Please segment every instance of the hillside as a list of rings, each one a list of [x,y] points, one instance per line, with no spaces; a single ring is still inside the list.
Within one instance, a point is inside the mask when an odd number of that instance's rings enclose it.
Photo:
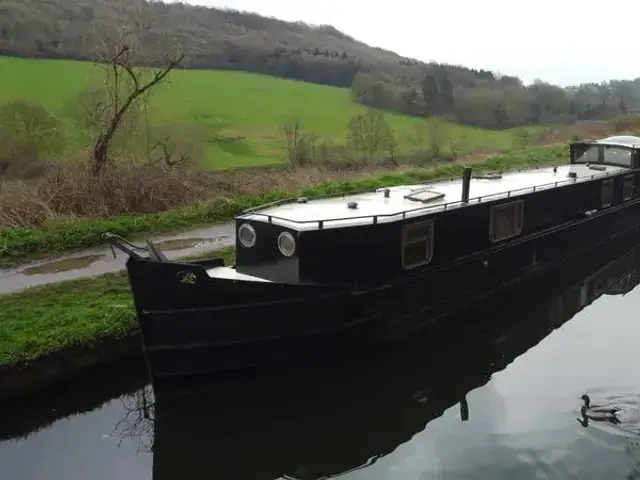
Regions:
[[[242,72],[224,71],[178,70],[171,73],[171,82],[159,87],[150,105],[149,116],[153,123],[167,125],[180,130],[181,126],[197,127],[200,141],[206,143],[206,155],[209,167],[220,168],[277,163],[283,161],[284,143],[280,127],[295,118],[301,119],[305,131],[314,133],[322,140],[344,144],[349,117],[363,112],[365,108],[351,101],[347,89],[319,85]],[[0,71],[7,72],[0,80],[0,105],[19,99],[24,99],[44,106],[65,124],[66,136],[72,138],[75,147],[84,148],[90,141],[88,134],[80,129],[68,115],[69,107],[76,101],[78,94],[95,80],[99,79],[100,69],[90,62],[58,60],[35,60],[0,57]],[[464,150],[502,150],[511,146],[515,138],[514,131],[498,132],[451,124],[448,134],[454,138],[464,138]],[[416,129],[424,126],[425,120],[391,113],[385,115],[398,141],[398,154],[414,152]]]
[[[183,63],[184,68],[240,70],[340,87],[354,87],[353,98],[362,104],[413,115],[437,114],[450,116],[460,123],[491,128],[507,128],[512,126],[541,123],[568,123],[574,120],[606,119],[635,108],[640,97],[640,80],[583,85],[565,89],[543,82],[525,87],[519,78],[460,66],[429,64],[401,56],[393,52],[369,46],[327,25],[319,26],[287,22],[250,13],[173,3],[100,0],[13,0],[0,4],[0,53],[21,57],[40,57],[95,60],[97,46],[119,28],[134,24],[141,25],[146,46],[163,45],[169,38],[177,41],[190,55]]]
[[[240,70],[332,86],[352,88],[352,99],[361,104],[415,116],[446,116],[458,123],[496,129],[533,124],[570,123],[576,120],[604,120],[639,109],[640,79],[580,85],[569,88],[561,88],[542,81],[526,86],[517,77],[457,66],[426,63],[403,57],[393,52],[369,46],[327,25],[319,26],[287,22],[250,13],[187,5],[178,3],[147,2],[142,0],[9,0],[0,3],[0,54],[31,58],[96,59],[102,46],[122,30],[135,25],[140,34],[140,43],[153,53],[144,61],[153,62],[170,43],[176,43],[189,55],[180,66],[190,69]]]
[[[424,64],[382,49],[371,47],[354,39],[330,26],[312,26],[301,23],[290,23],[249,13],[180,4],[146,3],[139,0],[120,2],[109,0],[14,0],[0,4],[0,25],[1,53],[26,57],[55,57],[79,59],[93,59],[95,46],[99,43],[106,30],[134,21],[141,21],[150,28],[149,42],[158,41],[158,36],[169,35],[194,54],[185,64],[189,67],[242,70],[349,88],[357,71],[374,71],[391,79],[405,78],[409,81],[420,82],[424,74]],[[491,72],[473,70],[461,67],[449,67],[455,85],[490,85],[498,83]]]

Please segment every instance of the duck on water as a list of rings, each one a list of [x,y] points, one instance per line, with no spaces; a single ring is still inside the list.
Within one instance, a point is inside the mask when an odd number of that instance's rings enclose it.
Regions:
[[[590,397],[586,394],[582,394],[581,398],[584,402],[584,407],[587,411],[591,412],[604,413],[614,414],[619,412],[622,410],[617,407],[606,407],[595,405],[591,405]]]
[[[236,217],[236,261],[231,267],[218,258],[195,261],[171,261],[149,240],[141,255],[138,248],[115,235],[105,234],[107,240],[130,255],[126,265],[141,332],[145,355],[153,382],[181,377],[260,368],[299,361],[302,356],[318,356],[407,337],[465,303],[469,303],[511,281],[553,267],[606,242],[638,235],[640,220],[640,137],[612,137],[601,140],[572,143],[567,165],[475,176],[467,166],[461,178],[424,184],[392,186],[354,195],[314,198],[294,198],[249,209]]]
[[[622,410],[617,407],[606,407],[595,405],[591,405],[590,398],[587,394],[582,394],[581,399],[585,402],[581,408],[582,419],[577,419],[579,423],[581,423],[583,427],[587,427],[589,419],[590,420],[601,422],[607,422],[619,425],[620,421],[616,414]]]

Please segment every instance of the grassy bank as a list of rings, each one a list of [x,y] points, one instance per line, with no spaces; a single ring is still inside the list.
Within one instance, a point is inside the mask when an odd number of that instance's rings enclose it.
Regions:
[[[47,356],[63,350],[75,347],[92,347],[106,339],[123,338],[136,330],[134,307],[126,273],[122,272],[92,278],[63,282],[51,285],[30,288],[21,292],[0,296],[2,307],[2,317],[0,321],[0,366],[17,365]],[[234,249],[225,249],[216,252],[216,256],[224,258],[226,262],[233,262]]]
[[[274,200],[298,195],[309,196],[352,193],[384,186],[423,182],[439,178],[456,177],[462,174],[463,164],[447,163],[427,168],[414,169],[388,173],[375,177],[357,180],[332,180],[301,188],[297,185],[287,189],[263,192],[252,196],[242,195],[213,199],[207,202],[197,203],[184,208],[153,214],[95,219],[85,219],[49,222],[40,228],[0,228],[0,264],[8,265],[35,253],[44,254],[100,245],[102,232],[109,231],[124,236],[161,233],[196,225],[228,220],[244,209]],[[507,153],[473,163],[475,170],[515,169],[535,165],[561,164],[567,161],[566,145],[557,145]]]
[[[343,144],[349,117],[364,112],[365,108],[351,101],[348,89],[344,89],[242,72],[206,70],[177,70],[171,73],[171,82],[158,86],[148,111],[150,121],[156,124],[193,126],[202,131],[207,166],[211,168],[243,167],[253,165],[282,163],[284,142],[280,130],[282,125],[294,118],[301,118],[305,131],[312,132],[322,139]],[[87,86],[103,80],[104,72],[93,63],[67,60],[41,60],[0,57],[0,71],[9,73],[0,77],[0,105],[18,99],[36,102],[44,106],[63,122],[72,147],[83,149],[88,145],[88,134],[72,120],[68,107]],[[464,152],[502,150],[511,148],[519,130],[542,131],[545,127],[541,126],[495,131],[451,124],[450,135],[455,138],[464,137]],[[416,150],[412,140],[416,127],[424,124],[424,119],[388,113],[386,117],[399,142],[397,154],[404,154]]]

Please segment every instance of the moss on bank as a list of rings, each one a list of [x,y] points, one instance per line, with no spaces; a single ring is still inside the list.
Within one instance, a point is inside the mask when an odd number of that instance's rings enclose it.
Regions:
[[[137,329],[135,314],[126,272],[119,272],[86,279],[82,279],[35,287],[19,292],[0,296],[2,315],[0,321],[0,366],[17,365],[67,349],[77,347],[92,347],[104,340],[123,338]],[[227,248],[198,257],[221,257],[228,263],[234,260],[234,250]]]
[[[179,209],[153,214],[96,219],[81,219],[55,222],[41,228],[0,228],[0,265],[9,265],[33,254],[45,254],[95,246],[103,244],[101,236],[103,232],[108,231],[124,236],[140,234],[157,234],[208,223],[228,220],[245,209],[279,199],[298,195],[311,196],[355,193],[385,186],[424,182],[440,178],[455,177],[461,175],[464,165],[455,163],[444,163],[432,167],[387,174],[371,179],[357,180],[330,181],[292,191],[269,192],[256,197],[240,196],[229,198],[220,198]],[[484,171],[499,169],[505,170],[537,165],[561,164],[567,162],[567,149],[565,145],[555,145],[508,152],[473,163],[474,170]]]

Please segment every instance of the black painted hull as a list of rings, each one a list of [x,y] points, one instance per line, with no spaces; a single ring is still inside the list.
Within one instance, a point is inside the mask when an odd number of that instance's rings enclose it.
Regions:
[[[351,291],[343,287],[284,285],[214,279],[199,283],[193,294],[184,286],[163,290],[161,295],[174,295],[176,306],[192,297],[189,309],[174,308],[156,311],[146,308],[142,300],[136,299],[147,363],[154,383],[191,376],[250,369],[260,369],[301,361],[310,357],[332,356],[355,349],[401,339],[423,329],[437,319],[459,308],[463,308],[511,282],[567,268],[566,263],[585,258],[602,258],[603,265],[613,255],[632,247],[640,241],[640,201],[635,201],[596,215],[468,257],[448,266],[435,269],[372,289]],[[127,266],[135,299],[140,279],[150,275],[161,276],[164,268],[174,279],[176,269],[190,268],[188,264],[166,264],[130,260]],[[208,303],[198,309],[198,301]]]

